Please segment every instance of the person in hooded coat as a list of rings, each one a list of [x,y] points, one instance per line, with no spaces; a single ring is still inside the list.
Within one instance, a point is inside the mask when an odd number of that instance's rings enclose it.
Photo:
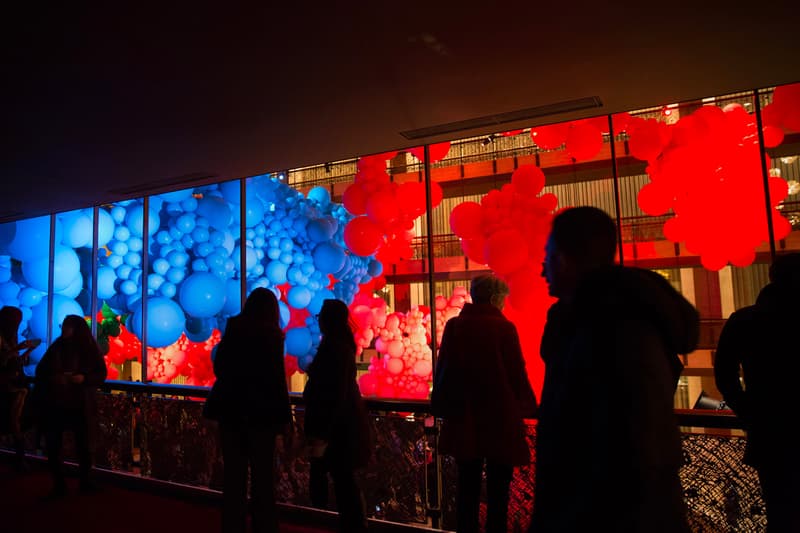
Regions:
[[[252,531],[259,533],[276,533],[279,529],[274,489],[274,455],[277,436],[282,433],[286,439],[291,438],[291,424],[292,416],[284,363],[284,335],[279,324],[279,306],[277,298],[271,290],[260,287],[253,290],[246,299],[241,313],[228,319],[223,337],[216,348],[213,364],[216,380],[204,406],[204,417],[218,421],[224,466],[223,477],[223,496],[221,530],[225,533],[244,533],[247,529],[248,503],[248,476],[250,481]]]
[[[760,291],[755,304],[738,310],[730,315],[720,335],[714,361],[715,381],[725,401],[741,420],[747,433],[747,441],[744,462],[757,470],[766,506],[768,533],[800,531],[800,464],[792,422],[796,416],[797,397],[796,393],[797,377],[800,373],[800,351],[795,333],[797,303],[800,299],[800,252],[778,256],[770,268],[770,282]],[[740,372],[744,381],[744,387],[740,379]]]
[[[534,503],[530,532],[583,532],[601,529],[621,533],[689,532],[679,472],[683,460],[679,429],[674,412],[674,396],[682,367],[678,354],[690,353],[698,343],[699,317],[696,309],[659,274],[646,270],[614,265],[617,232],[612,218],[594,206],[565,209],[554,218],[542,270],[551,294],[559,299],[549,310],[541,345],[545,371],[537,428]]]
[[[322,337],[313,361],[307,369],[308,379],[304,389],[305,411],[304,432],[312,450],[310,487],[312,502],[316,507],[324,507],[327,502],[327,473],[332,476],[339,517],[339,530],[345,533],[354,533],[365,530],[367,523],[362,492],[354,476],[358,469],[366,465],[371,455],[371,436],[367,411],[356,380],[356,346],[347,305],[340,300],[325,299],[319,314],[319,324]]]
[[[479,532],[479,511],[482,474],[485,465],[487,490],[487,513],[485,531],[491,533],[507,531],[509,492],[514,467],[530,464],[530,451],[526,438],[525,418],[534,418],[536,410],[536,397],[529,383],[516,326],[501,313],[509,290],[505,282],[492,275],[480,275],[472,279],[470,287],[471,303],[466,303],[458,316],[449,320],[445,326],[439,351],[431,400],[431,413],[443,420],[439,448],[442,453],[453,456],[458,468],[456,507],[458,533]]]
[[[106,380],[107,370],[104,359],[85,319],[77,315],[68,315],[63,321],[61,335],[48,348],[36,367],[34,393],[37,397],[36,403],[46,441],[48,464],[53,481],[53,488],[48,497],[54,499],[63,497],[67,493],[63,470],[62,445],[63,433],[69,430],[74,431],[76,452],[79,464],[80,490],[91,491],[96,489],[90,478],[92,462],[93,438],[97,429],[97,389]]]

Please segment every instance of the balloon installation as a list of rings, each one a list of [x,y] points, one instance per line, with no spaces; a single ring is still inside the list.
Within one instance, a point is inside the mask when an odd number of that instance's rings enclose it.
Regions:
[[[434,319],[426,306],[413,306],[407,313],[397,312],[390,313],[384,300],[373,296],[367,291],[358,294],[350,308],[357,327],[355,338],[360,353],[366,348],[374,345],[377,355],[372,357],[367,372],[359,377],[359,387],[363,395],[387,398],[401,398],[424,399],[428,397],[433,368],[430,346],[431,336],[431,322],[435,319],[438,342],[440,341],[446,321],[459,314],[465,302],[471,301],[465,287],[456,287],[449,298],[439,295],[435,299]]]
[[[592,160],[599,154],[603,146],[604,134],[609,134],[610,129],[607,117],[606,116],[534,127],[530,131],[531,138],[538,147],[545,150],[553,150],[558,149],[565,145],[566,151],[576,162]],[[630,117],[629,113],[620,113],[612,116],[615,134],[626,131]]]
[[[671,209],[675,216],[667,220],[663,227],[664,236],[673,243],[685,243],[687,251],[699,255],[703,266],[709,270],[718,271],[729,263],[741,268],[754,262],[757,247],[769,240],[769,230],[764,211],[765,204],[761,155],[756,117],[739,104],[729,104],[722,108],[714,105],[705,105],[671,125],[651,119],[632,118],[628,130],[630,154],[648,162],[647,172],[651,180],[638,193],[638,204],[645,213],[652,216],[666,215]],[[774,147],[782,142],[785,131],[800,131],[800,84],[775,88],[772,103],[763,108],[763,136],[766,147]],[[791,225],[777,207],[788,195],[787,182],[778,177],[769,177],[770,215],[775,238],[783,239],[791,232]]]
[[[152,196],[147,207],[148,226],[144,230],[145,205],[142,199],[124,201],[98,210],[98,261],[95,285],[103,309],[95,317],[98,323],[98,340],[105,353],[111,377],[118,375],[120,365],[139,360],[143,338],[147,344],[147,378],[165,384],[182,375],[186,384],[207,386],[213,383],[212,356],[228,317],[239,312],[241,279],[245,279],[247,291],[264,286],[279,294],[282,326],[286,331],[287,373],[305,369],[313,358],[320,338],[316,317],[325,298],[338,298],[350,304],[362,284],[374,284],[383,267],[359,239],[355,251],[346,246],[345,228],[355,216],[333,201],[325,188],[312,188],[306,196],[267,174],[247,179],[245,205],[242,211],[239,181],[198,187]],[[50,217],[42,217],[0,225],[0,299],[2,304],[19,306],[24,313],[20,333],[47,338]],[[57,336],[62,321],[67,314],[85,315],[91,278],[92,208],[55,216],[52,329]],[[148,239],[148,271],[143,271],[142,254],[144,239]],[[30,374],[44,351],[43,345],[26,369]],[[387,210],[372,204],[370,209],[381,221]],[[142,299],[145,278],[147,311],[145,324]],[[398,220],[408,223],[405,211],[397,211]]]
[[[523,165],[512,173],[511,182],[484,195],[479,203],[470,201],[460,203],[452,211],[450,217],[450,229],[460,238],[462,249],[469,260],[486,265],[499,277],[508,283],[510,291],[504,312],[517,326],[526,359],[529,376],[535,388],[540,388],[543,370],[538,353],[547,310],[554,301],[548,294],[546,283],[541,276],[541,265],[544,259],[544,250],[552,219],[558,200],[553,193],[542,193],[546,177],[536,165]]]

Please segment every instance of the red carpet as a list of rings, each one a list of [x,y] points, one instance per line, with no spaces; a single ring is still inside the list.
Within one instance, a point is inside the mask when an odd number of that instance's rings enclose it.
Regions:
[[[99,492],[88,494],[80,493],[77,489],[77,479],[68,479],[69,494],[64,500],[49,502],[40,499],[49,492],[50,482],[42,464],[34,463],[31,472],[19,473],[12,470],[7,460],[0,457],[0,533],[176,533],[185,531],[195,533],[218,533],[220,526],[220,508],[212,502],[207,503],[123,487],[108,480],[99,480]],[[280,528],[281,533],[328,533],[334,530],[283,523]]]

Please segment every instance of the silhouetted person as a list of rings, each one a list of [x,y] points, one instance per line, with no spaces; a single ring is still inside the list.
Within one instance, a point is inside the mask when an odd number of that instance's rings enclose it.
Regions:
[[[77,315],[68,315],[63,321],[61,335],[48,348],[36,368],[35,385],[43,432],[45,436],[49,467],[53,480],[52,498],[62,497],[66,491],[62,460],[62,440],[64,431],[73,431],[79,467],[80,487],[82,491],[92,491],[94,487],[90,479],[90,472],[92,464],[92,439],[97,421],[96,389],[106,380],[107,371],[104,359],[85,319]]]
[[[5,306],[0,309],[0,404],[3,408],[2,418],[7,421],[7,428],[12,437],[15,450],[15,465],[18,470],[27,470],[25,455],[22,416],[29,390],[23,368],[27,361],[29,353],[38,345],[40,341],[28,340],[18,343],[18,331],[22,318],[22,313],[19,308],[11,306]]]
[[[305,434],[311,449],[316,451],[311,458],[313,470],[310,489],[312,502],[315,506],[323,506],[327,499],[326,471],[332,476],[339,517],[340,531],[350,533],[366,530],[366,521],[363,497],[355,478],[355,470],[366,465],[371,454],[368,416],[356,380],[356,347],[346,304],[339,300],[327,299],[323,303],[319,316],[319,324],[322,338],[313,361],[307,370],[308,378],[303,394],[306,406],[305,419]]]
[[[800,299],[800,252],[777,257],[770,269],[770,282],[760,291],[755,304],[738,310],[730,315],[719,337],[714,363],[716,383],[725,401],[741,420],[747,433],[747,441],[744,462],[757,470],[767,511],[767,528],[770,533],[800,531],[800,459],[794,434],[794,422],[798,405],[797,382],[800,371],[800,347],[796,333],[797,306]],[[744,387],[740,380],[740,370],[744,383]]]
[[[213,364],[216,380],[204,412],[206,416],[219,421],[224,466],[223,489],[222,532],[227,533],[240,533],[246,531],[248,511],[247,486],[249,469],[252,506],[252,530],[257,533],[279,531],[274,490],[274,456],[276,436],[282,432],[290,434],[291,411],[284,365],[284,335],[279,324],[279,306],[275,294],[267,288],[256,288],[249,295],[240,314],[229,319],[223,336],[217,348]]]
[[[472,303],[466,303],[460,314],[446,322],[439,351],[431,400],[432,414],[443,419],[440,441],[440,452],[454,457],[458,467],[457,490],[457,532],[462,533],[479,532],[479,502],[482,474],[485,462],[487,485],[487,507],[486,532],[506,532],[509,491],[514,466],[530,464],[524,419],[535,417],[536,399],[529,383],[516,327],[501,313],[509,287],[501,280],[491,275],[480,275],[472,280],[470,288]]]
[[[617,532],[686,532],[688,528],[679,474],[682,458],[680,433],[674,414],[674,395],[682,367],[679,356],[696,348],[700,323],[697,310],[660,275],[647,270],[615,266],[616,229],[609,215],[594,207],[578,207],[562,211],[554,218],[542,270],[551,294],[559,299],[549,310],[541,345],[545,371],[536,440],[536,465],[532,532],[580,532],[604,530]]]

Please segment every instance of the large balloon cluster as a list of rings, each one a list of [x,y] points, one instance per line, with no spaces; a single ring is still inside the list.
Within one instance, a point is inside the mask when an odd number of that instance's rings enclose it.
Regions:
[[[45,216],[3,224],[0,231],[0,305],[20,307],[23,316],[18,333],[21,337],[46,339],[48,331],[47,315],[48,311],[47,293],[49,282],[50,258],[50,216]],[[52,330],[56,336],[60,334],[60,326],[66,316],[72,314],[83,316],[88,303],[82,270],[90,272],[92,240],[92,208],[58,215],[55,220],[53,276],[53,311],[51,323]],[[47,346],[43,343],[30,354],[30,364],[25,370],[31,374]],[[110,228],[109,220],[101,217],[99,239],[108,241]]]
[[[240,279],[245,278],[248,292],[256,287],[270,287],[280,298],[282,326],[287,329],[287,352],[299,359],[293,368],[305,368],[314,355],[320,332],[315,318],[325,298],[337,298],[351,303],[361,284],[370,284],[383,268],[371,253],[346,248],[344,228],[353,217],[341,204],[333,203],[327,190],[317,186],[306,196],[267,174],[247,179],[244,218],[244,239],[240,239],[240,181],[183,190],[149,197],[148,228],[144,229],[145,207],[143,200],[124,201],[98,210],[98,233],[99,261],[96,278],[97,296],[124,325],[108,347],[143,337],[142,294],[146,279],[148,378],[168,382],[180,374],[201,385],[210,379],[209,350],[230,315],[240,312]],[[47,297],[49,269],[50,217],[41,217],[3,225],[0,240],[0,303],[19,306],[24,313],[20,331],[44,339],[47,334]],[[66,314],[84,315],[88,304],[84,283],[91,271],[92,208],[56,216],[55,249],[53,264],[53,330],[56,336]],[[138,357],[134,348],[110,353],[114,365]],[[144,271],[142,257],[144,238],[148,238],[148,270]],[[39,362],[35,352],[31,364]]]
[[[540,148],[547,150],[557,149],[565,145],[566,151],[576,161],[585,161],[593,159],[601,151],[603,144],[603,135],[608,134],[610,130],[607,117],[597,117],[593,118],[533,127],[530,132],[533,141]],[[613,114],[613,122],[615,133],[625,131],[629,118],[627,113]],[[503,135],[513,134],[522,130],[514,130]]]
[[[541,276],[541,265],[544,259],[544,250],[552,219],[559,200],[551,193],[541,194],[545,183],[545,175],[536,165],[523,165],[513,172],[510,182],[498,190],[494,189],[481,198],[480,203],[471,201],[463,202],[454,208],[450,216],[450,229],[460,238],[463,251],[470,260],[486,265],[509,285],[510,292],[504,312],[517,326],[531,377],[536,387],[541,376],[538,346],[547,311],[553,300],[548,294],[546,283]]]
[[[698,255],[704,268],[715,271],[729,263],[741,267],[752,264],[757,246],[770,238],[765,214],[760,144],[755,117],[738,104],[729,104],[723,108],[708,104],[670,125],[651,119],[632,118],[628,131],[630,152],[634,157],[648,161],[647,172],[651,180],[638,193],[638,204],[644,212],[652,216],[664,215],[671,209],[676,215],[665,222],[663,230],[666,238],[675,243],[684,242],[688,251]],[[791,226],[776,207],[786,198],[788,191],[786,182],[780,178],[769,177],[770,213],[776,239],[784,238],[791,230]],[[786,104],[783,113],[764,113],[774,121],[769,127],[793,120],[791,110],[800,109],[800,97],[791,105]],[[771,135],[765,127],[765,140]],[[779,105],[781,93],[776,90]]]
[[[343,193],[343,204],[349,213],[356,215],[344,228],[344,243],[357,255],[368,256],[374,254],[384,267],[412,257],[411,243],[413,236],[414,220],[426,212],[426,197],[425,184],[419,181],[399,183],[391,181],[387,171],[387,160],[393,158],[396,152],[362,157],[357,162],[358,169],[354,181]],[[434,208],[441,202],[443,194],[439,183],[431,182],[431,201]],[[431,153],[431,159],[444,157],[449,149],[449,142],[442,145],[432,145],[431,149],[438,146],[436,154]],[[418,152],[415,157],[423,157]]]
[[[424,306],[413,306],[408,313],[388,313],[385,300],[360,293],[351,306],[351,313],[358,326],[355,336],[360,351],[374,343],[378,355],[372,358],[367,372],[359,377],[359,386],[363,395],[387,398],[407,398],[424,399],[428,396],[432,374],[432,355],[429,345],[431,337],[431,312]],[[435,318],[438,338],[440,340],[446,321],[459,314],[469,297],[464,287],[456,287],[449,300],[443,296],[436,296]]]

